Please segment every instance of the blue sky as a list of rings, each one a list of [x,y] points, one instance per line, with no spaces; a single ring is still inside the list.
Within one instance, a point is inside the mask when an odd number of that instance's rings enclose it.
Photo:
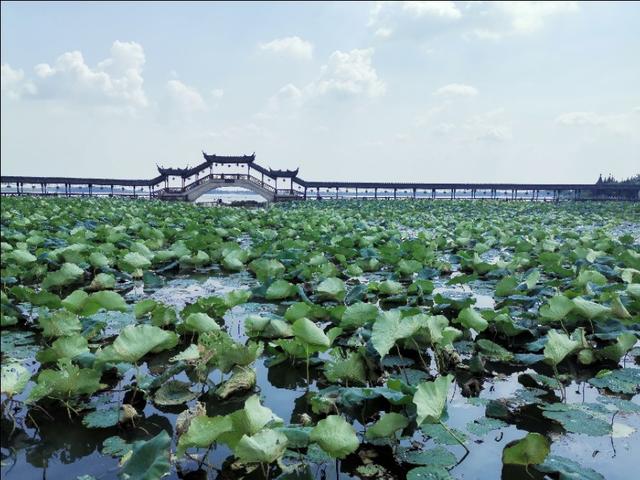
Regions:
[[[200,150],[218,154],[256,153],[260,163],[278,168],[299,168],[303,179],[369,180],[594,182],[600,172],[624,178],[640,171],[640,3],[515,2],[277,3],[140,3],[2,3],[1,37],[2,89],[1,148],[2,174],[52,174],[133,177],[152,177],[156,164],[183,166],[200,162]]]

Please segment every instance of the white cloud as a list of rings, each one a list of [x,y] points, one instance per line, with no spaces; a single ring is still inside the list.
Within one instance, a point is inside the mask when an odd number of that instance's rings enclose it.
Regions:
[[[638,136],[640,133],[640,119],[638,115],[638,109],[636,108],[629,112],[617,113],[601,114],[594,112],[572,112],[564,113],[558,116],[555,121],[559,125],[567,127],[594,128],[618,134],[629,134]]]
[[[504,126],[486,126],[474,137],[478,140],[488,141],[503,142],[512,139],[511,128]]]
[[[464,38],[498,41],[506,36],[531,34],[542,29],[547,21],[555,17],[572,13],[579,11],[578,1],[503,1],[487,3],[487,8],[480,11],[473,17],[474,28],[464,34]]]
[[[259,44],[259,49],[268,52],[300,60],[310,60],[313,55],[313,45],[309,42],[304,40],[297,36],[293,36],[291,37],[286,37],[273,40],[267,43],[263,43]]]
[[[376,30],[375,35],[376,37],[385,39],[391,37],[392,33],[393,35],[393,31],[391,28],[385,27],[381,27]]]
[[[446,96],[450,97],[454,96],[469,97],[474,96],[478,94],[478,90],[474,87],[469,85],[452,83],[439,88],[434,92],[434,95],[439,96]]]
[[[303,92],[294,85],[290,83],[281,88],[278,92],[269,99],[268,106],[269,111],[274,112],[281,111],[285,109],[290,109],[299,107],[303,101]]]
[[[510,18],[513,29],[518,33],[531,33],[543,27],[545,20],[556,15],[570,13],[578,11],[578,2],[574,1],[504,1],[502,2],[492,2],[492,6],[503,12]]]
[[[332,53],[327,64],[322,67],[320,79],[306,87],[313,94],[321,95],[334,93],[340,96],[358,96],[375,97],[383,95],[386,89],[386,85],[378,76],[372,64],[373,48],[367,49],[355,49],[348,52],[336,51]]]
[[[14,69],[8,64],[1,64],[0,86],[1,93],[11,99],[15,100],[20,98],[24,95],[31,95],[35,94],[37,90],[33,83],[25,79],[24,72],[22,69]]]
[[[407,29],[415,34],[420,35],[433,31],[433,26],[437,29],[444,28],[449,24],[456,23],[462,18],[462,13],[454,1],[409,1],[399,2],[383,1],[374,3],[369,12],[368,27],[375,28],[375,36],[379,38],[389,38],[391,34],[397,32],[401,35]],[[430,27],[425,29],[425,23]]]
[[[198,91],[193,87],[189,86],[177,79],[167,81],[167,90],[173,106],[182,111],[188,113],[206,110],[206,103]]]
[[[214,99],[219,99],[223,97],[224,95],[224,90],[222,89],[213,89],[211,92],[212,97],[216,98]]]
[[[461,18],[462,14],[453,1],[406,1],[402,3],[402,9],[418,17],[427,16],[440,18],[450,20],[456,20]]]
[[[565,113],[560,115],[556,118],[556,122],[562,125],[584,126],[585,125],[599,125],[603,123],[603,118],[597,114],[593,112],[571,112],[569,113]]]
[[[143,86],[142,70],[145,62],[143,47],[137,43],[115,41],[110,50],[110,57],[100,62],[93,68],[86,64],[81,51],[67,52],[59,56],[52,66],[44,62],[35,66],[36,82],[39,97],[55,100],[66,100],[112,106],[122,106],[135,109],[148,106],[148,102]]]

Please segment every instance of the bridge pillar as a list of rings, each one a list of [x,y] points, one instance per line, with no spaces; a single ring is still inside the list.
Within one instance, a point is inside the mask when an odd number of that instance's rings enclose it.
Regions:
[[[377,190],[379,189],[375,188],[374,189],[374,198],[377,199]]]
[[[397,197],[397,190],[398,189],[394,188],[394,193],[393,191],[394,199],[394,201]]]

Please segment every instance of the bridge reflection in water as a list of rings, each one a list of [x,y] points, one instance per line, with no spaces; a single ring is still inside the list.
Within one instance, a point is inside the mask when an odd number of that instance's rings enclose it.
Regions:
[[[543,201],[576,200],[613,200],[640,201],[640,185],[599,183],[591,184],[532,184],[498,183],[416,183],[307,181],[298,176],[299,170],[277,170],[263,167],[255,162],[255,155],[231,156],[209,155],[203,152],[204,161],[193,168],[168,168],[158,167],[158,175],[150,179],[117,179],[29,176],[0,176],[0,194],[6,195],[79,196],[97,196],[139,198],[194,202],[203,195],[213,190],[226,187],[243,188],[261,196],[268,202],[300,200],[355,199],[490,199]]]

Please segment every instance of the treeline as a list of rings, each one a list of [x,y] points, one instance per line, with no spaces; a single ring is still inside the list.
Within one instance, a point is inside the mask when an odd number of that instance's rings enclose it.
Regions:
[[[612,184],[640,184],[640,173],[626,179],[618,180],[614,178],[614,177],[610,175],[603,179],[601,175],[597,183]]]

